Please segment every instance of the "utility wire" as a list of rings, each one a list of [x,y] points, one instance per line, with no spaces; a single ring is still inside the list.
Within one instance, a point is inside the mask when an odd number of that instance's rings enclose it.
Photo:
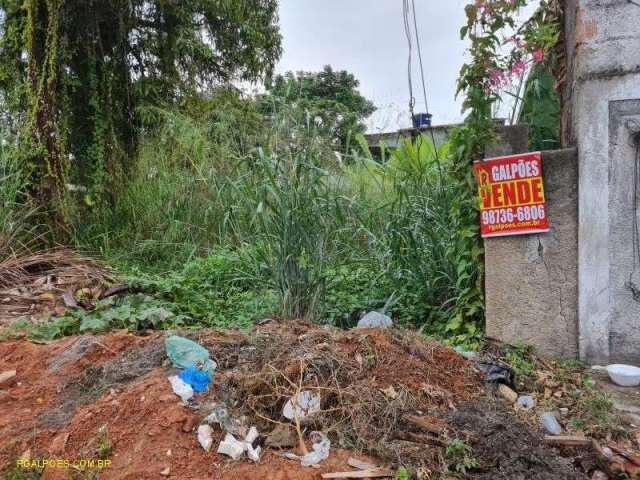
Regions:
[[[412,69],[412,43],[411,30],[409,18],[409,0],[403,0],[403,13],[404,29],[408,47],[408,52],[407,73],[409,93],[409,109],[413,119],[415,100],[413,92]]]
[[[403,0],[403,14],[405,33],[407,40],[409,52],[408,59],[408,81],[410,98],[409,105],[412,124],[414,120],[414,114],[415,98],[413,92],[412,69],[412,41],[410,16],[413,15],[413,25],[420,70],[422,91],[425,107],[425,114],[429,114],[428,100],[421,48],[420,38],[418,32],[418,25],[415,4],[415,0],[411,0],[411,12],[410,9],[409,0]],[[437,146],[434,133],[433,126],[429,125],[429,129],[439,174],[441,188],[443,188],[443,175]],[[420,140],[418,146],[418,150],[422,142],[422,135],[418,127],[414,127]]]

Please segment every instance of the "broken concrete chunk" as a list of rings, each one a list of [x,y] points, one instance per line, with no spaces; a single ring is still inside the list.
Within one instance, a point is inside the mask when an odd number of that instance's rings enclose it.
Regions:
[[[243,454],[247,445],[243,442],[239,442],[231,433],[227,433],[223,441],[219,445],[217,452],[228,456],[235,460],[239,459]]]
[[[1,373],[0,374],[0,388],[7,388],[15,384],[16,380],[17,380],[16,375],[16,370],[8,370],[10,371],[5,371]]]
[[[393,326],[393,322],[390,317],[382,313],[373,311],[374,312],[369,312],[360,319],[357,325],[358,328],[389,328]]]
[[[213,429],[208,425],[200,425],[197,430],[197,435],[198,441],[202,447],[205,451],[209,452],[213,443],[212,435]]]
[[[512,404],[515,403],[518,397],[517,393],[507,386],[503,384],[499,384],[498,389],[501,395],[508,401]]]
[[[311,391],[305,390],[296,395],[287,401],[283,409],[283,416],[290,420],[294,420],[297,416],[299,420],[319,411],[320,411],[320,407],[321,399],[319,394]]]

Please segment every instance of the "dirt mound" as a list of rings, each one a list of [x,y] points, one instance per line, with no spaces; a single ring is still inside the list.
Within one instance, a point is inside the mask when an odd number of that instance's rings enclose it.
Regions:
[[[533,430],[504,409],[503,405],[485,398],[482,402],[467,405],[460,409],[443,415],[449,424],[458,429],[481,433],[473,446],[473,453],[480,461],[479,472],[466,474],[465,478],[481,480],[587,480],[586,476],[574,468],[570,460],[557,456],[550,448],[543,446],[543,435]]]
[[[124,332],[118,332],[99,337],[80,337],[68,338],[46,345],[39,345],[24,341],[10,341],[0,342],[0,371],[15,369],[17,373],[17,382],[9,388],[0,388],[0,456],[0,465],[4,465],[30,448],[34,453],[50,443],[58,428],[70,419],[79,405],[90,402],[99,396],[98,391],[92,394],[79,388],[77,383],[85,378],[85,371],[125,355],[129,350],[140,348],[160,336],[154,335],[143,337],[134,336]],[[86,338],[94,338],[90,343]]]
[[[78,305],[88,307],[96,300],[100,298],[114,280],[111,273],[95,259],[82,256],[69,250],[62,249],[36,254],[17,257],[10,257],[0,262],[0,326],[22,317],[34,320],[54,314],[62,314],[67,306]]]
[[[43,346],[20,341],[0,343],[0,371],[17,368],[19,383],[0,393],[0,472],[28,449],[31,458],[110,458],[112,466],[98,477],[113,480],[162,478],[161,471],[176,479],[238,479],[309,480],[319,478],[319,473],[350,470],[346,458],[356,455],[380,465],[407,465],[414,471],[428,472],[431,478],[445,478],[453,464],[445,452],[450,441],[459,439],[472,444],[481,468],[468,478],[518,478],[528,465],[538,475],[521,478],[582,479],[541,444],[540,438],[498,407],[472,407],[483,395],[482,379],[472,364],[451,350],[408,331],[365,329],[343,331],[301,322],[269,322],[250,332],[204,330],[185,334],[207,347],[220,366],[209,389],[186,407],[170,389],[162,333],[139,337],[122,332],[105,335],[69,338]],[[332,441],[331,456],[317,469],[303,467],[296,461],[286,460],[278,449],[266,448],[258,465],[246,460],[232,461],[214,451],[224,432],[215,428],[213,452],[206,453],[199,445],[194,430],[216,405],[224,404],[235,418],[247,417],[251,425],[258,425],[264,443],[266,433],[283,426],[282,405],[300,389],[320,393],[322,410],[304,419],[301,426],[307,440],[310,430],[324,431]],[[68,470],[47,468],[41,477],[48,480],[68,478]]]

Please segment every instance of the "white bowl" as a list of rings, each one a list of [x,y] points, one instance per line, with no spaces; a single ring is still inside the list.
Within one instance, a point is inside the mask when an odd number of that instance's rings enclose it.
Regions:
[[[634,366],[622,364],[612,364],[607,366],[607,371],[611,380],[619,386],[628,387],[634,387],[640,385],[640,368]]]

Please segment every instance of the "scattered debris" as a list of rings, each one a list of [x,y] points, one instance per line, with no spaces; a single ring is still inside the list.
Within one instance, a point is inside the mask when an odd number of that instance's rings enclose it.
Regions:
[[[197,343],[184,337],[174,336],[170,336],[165,339],[165,345],[167,353],[173,367],[181,369],[198,368],[209,374],[211,379],[217,366],[216,362],[210,359],[208,350]]]
[[[319,394],[311,391],[305,390],[294,396],[286,402],[283,408],[283,416],[289,420],[294,420],[296,417],[301,420],[308,416],[320,411],[321,398]]]
[[[430,433],[437,435],[443,435],[447,433],[448,429],[447,423],[442,419],[437,417],[431,416],[412,416],[408,415],[410,416],[405,416],[405,420],[409,422]]]
[[[181,398],[183,402],[187,402],[194,397],[194,392],[193,388],[178,377],[174,375],[174,376],[167,377],[169,381],[175,394]]]
[[[561,435],[562,432],[562,428],[558,422],[555,416],[552,412],[544,412],[540,417],[540,422],[541,424],[549,434],[557,436]]]
[[[209,374],[199,369],[194,367],[190,367],[183,370],[178,375],[181,380],[193,388],[194,392],[199,393],[205,392],[208,388],[209,384],[211,380]]]
[[[165,476],[169,476],[170,474],[170,467],[167,467],[160,471],[160,475]]]
[[[245,437],[248,431],[247,418],[243,416],[240,418],[232,418],[226,406],[220,404],[215,404],[211,413],[202,422],[211,425],[218,424],[223,431],[230,433],[239,437]]]
[[[640,368],[634,366],[622,364],[611,364],[606,367],[607,372],[611,380],[617,385],[625,387],[636,387],[640,385]]]
[[[520,409],[527,411],[532,409],[536,406],[536,402],[531,396],[527,395],[523,395],[518,397],[516,404]]]
[[[389,328],[393,326],[393,320],[388,316],[379,312],[373,311],[364,315],[359,321],[357,325],[358,328]]]
[[[259,433],[256,427],[252,426],[242,442],[238,441],[232,433],[227,433],[225,437],[220,443],[217,452],[228,456],[237,461],[246,452],[248,458],[255,462],[260,460],[261,447],[259,446],[254,447],[253,443],[258,439]]]
[[[16,370],[14,369],[15,370],[10,370],[0,373],[0,388],[7,388],[15,384],[16,380]]]
[[[595,470],[592,475],[591,480],[609,480],[609,476],[605,473],[599,470]]]
[[[508,386],[503,384],[499,384],[498,388],[499,392],[508,402],[512,404],[515,403],[518,398],[518,394],[509,387]]]
[[[366,462],[360,460],[353,457],[351,457],[347,460],[347,464],[352,467],[361,470],[370,470],[378,468],[376,465]]]
[[[266,436],[265,445],[266,447],[277,448],[290,448],[296,446],[298,442],[296,432],[290,426],[279,424]]]
[[[302,456],[291,453],[284,454],[289,459],[299,460],[302,466],[306,467],[316,465],[329,457],[331,443],[327,436],[320,432],[312,432],[310,437],[315,438],[310,452]]]
[[[591,447],[593,442],[592,439],[582,436],[559,436],[549,435],[544,438],[545,444],[552,446],[580,447]]]
[[[321,478],[326,479],[352,479],[375,478],[381,478],[394,477],[396,473],[392,470],[380,468],[373,468],[375,469],[364,470],[360,470],[348,472],[338,472],[321,474]]]
[[[475,366],[485,375],[485,382],[490,383],[497,383],[506,385],[513,389],[514,387],[514,374],[511,369],[505,366],[487,362],[481,361],[475,362]]]
[[[454,350],[465,358],[469,360],[476,360],[478,356],[477,352],[473,351],[466,350],[461,346],[455,346]]]
[[[200,425],[197,430],[197,438],[199,443],[205,451],[209,452],[213,443],[213,437],[212,439],[213,429],[208,425]]]
[[[242,442],[238,441],[231,433],[227,433],[225,437],[219,445],[217,452],[229,456],[234,460],[238,460],[244,453],[246,449],[246,445]]]

